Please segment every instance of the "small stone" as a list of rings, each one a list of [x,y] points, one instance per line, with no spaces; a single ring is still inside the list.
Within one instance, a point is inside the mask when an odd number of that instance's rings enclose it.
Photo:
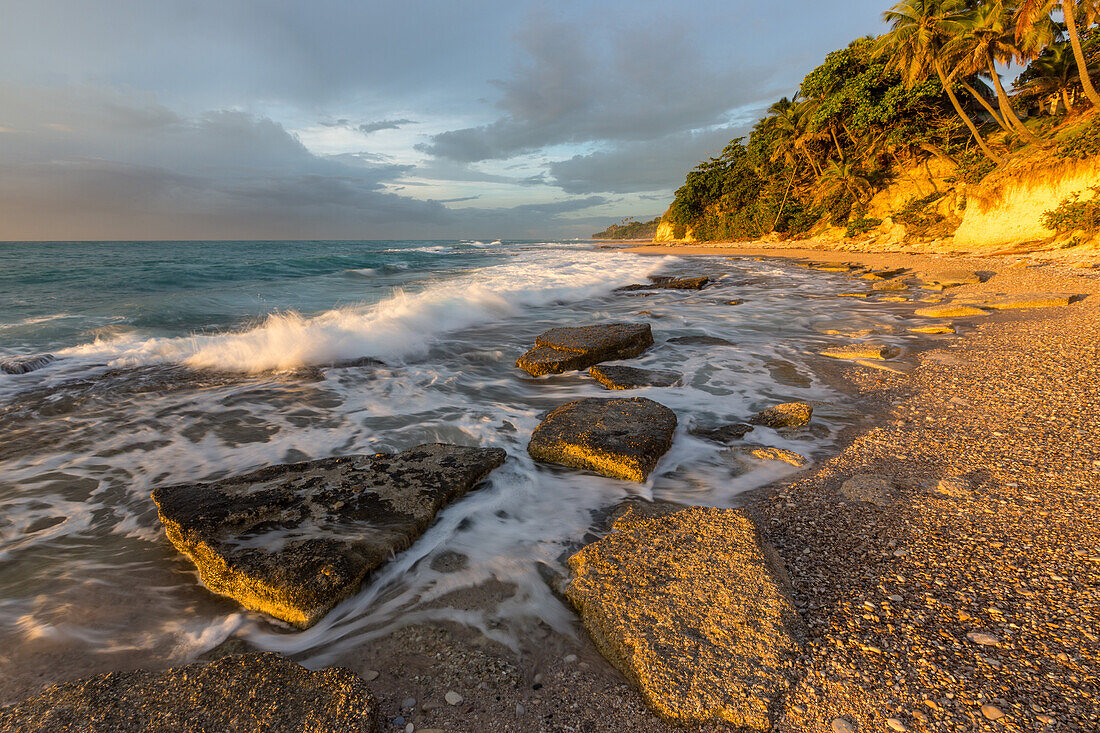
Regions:
[[[997,646],[1001,643],[998,637],[984,632],[971,632],[967,634],[967,638],[974,643],[984,646]]]
[[[832,733],[855,733],[856,727],[850,722],[843,718],[837,718],[832,721],[831,727]]]
[[[743,304],[745,301],[742,299],[731,299],[725,304],[733,306]]]
[[[375,680],[379,677],[379,672],[375,670],[368,670],[361,675],[363,679],[368,682]]]
[[[813,407],[807,403],[799,402],[791,402],[789,403],[782,403],[766,409],[759,412],[750,419],[748,423],[776,429],[800,427],[810,422],[813,412]]]
[[[407,723],[405,727],[405,733],[414,733],[415,729],[415,727],[413,723]]]
[[[565,656],[563,660],[566,664],[571,664],[576,662],[578,658],[576,654],[570,654]]]
[[[401,708],[411,708],[415,707],[416,703],[415,698],[406,698],[402,703]]]
[[[1052,725],[1057,721],[1052,716],[1045,714],[1040,714],[1035,717],[1039,722],[1045,725]]]
[[[905,733],[907,729],[906,725],[900,720],[896,718],[890,718],[886,720],[886,724],[889,729],[898,733]]]
[[[455,691],[451,690],[446,693],[444,697],[445,701],[450,705],[454,706],[462,702],[463,697]]]
[[[405,720],[403,716],[399,716],[394,718],[392,722],[395,727],[399,727],[405,725]]]
[[[526,712],[525,708],[521,703],[517,703],[515,707],[516,717],[522,717]]]
[[[995,721],[1005,717],[1005,714],[997,707],[991,704],[985,704],[981,706],[982,715],[988,720]]]

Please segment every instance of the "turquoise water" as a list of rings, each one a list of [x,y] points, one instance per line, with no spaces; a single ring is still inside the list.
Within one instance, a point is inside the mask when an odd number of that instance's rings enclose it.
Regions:
[[[851,279],[750,259],[641,257],[576,242],[450,242],[293,242],[0,244],[0,356],[49,352],[58,360],[34,372],[0,376],[0,643],[0,675],[15,680],[64,672],[66,679],[108,669],[180,663],[235,635],[311,664],[338,662],[346,652],[405,622],[451,620],[519,649],[534,623],[573,634],[576,620],[543,582],[539,567],[556,568],[611,508],[630,496],[720,507],[736,504],[739,494],[797,470],[776,462],[745,465],[688,429],[740,421],[774,403],[805,399],[818,405],[810,429],[790,436],[759,427],[750,440],[800,453],[812,462],[832,454],[840,431],[858,419],[846,399],[821,378],[819,349],[859,338],[905,347],[904,305],[836,297],[854,288]],[[268,465],[344,454],[399,450],[434,441],[501,447],[510,457],[485,485],[442,512],[434,528],[316,626],[302,633],[285,629],[203,589],[190,564],[167,543],[149,494],[157,486],[207,480]],[[680,423],[673,447],[644,485],[535,464],[526,453],[527,440],[544,413],[569,400],[610,394],[582,372],[535,379],[514,368],[514,360],[547,328],[605,321],[649,322],[657,344],[631,364],[682,373],[678,386],[635,390],[676,410]],[[716,282],[703,291],[614,292],[615,288],[658,274],[709,274]],[[514,589],[511,596],[486,609],[452,608],[439,597],[490,581]],[[455,551],[470,558],[464,570],[445,575],[432,569],[432,559]],[[728,340],[724,346],[669,342],[683,335],[705,335]]]

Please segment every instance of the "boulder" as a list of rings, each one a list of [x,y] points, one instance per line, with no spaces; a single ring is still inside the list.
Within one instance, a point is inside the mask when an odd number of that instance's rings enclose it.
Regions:
[[[39,354],[20,356],[12,356],[0,358],[0,372],[14,375],[27,373],[41,368],[55,361],[56,357],[51,354]]]
[[[642,353],[654,343],[649,324],[609,323],[582,327],[565,327],[548,330],[536,338],[534,347],[517,360],[516,366],[535,376],[585,369],[604,361],[632,358]]]
[[[650,284],[634,284],[621,287],[615,290],[622,292],[655,289],[668,289],[701,290],[711,281],[708,276],[702,276],[681,278],[662,276],[650,276]]]
[[[152,494],[170,542],[195,563],[204,584],[213,592],[231,597],[248,609],[259,611],[300,628],[312,626],[338,602],[355,592],[369,573],[406,548],[427,529],[440,509],[467,493],[505,460],[504,450],[427,443],[397,454],[354,455],[276,466],[210,483],[157,488]]]
[[[916,309],[914,314],[921,317],[938,318],[950,318],[988,315],[988,311],[970,305],[952,304],[945,304]]]
[[[766,550],[753,523],[743,510],[696,507],[658,517],[643,517],[630,513],[616,521],[608,536],[582,549],[568,560],[572,576],[564,591],[600,652],[637,686],[648,705],[665,720],[685,727],[723,722],[751,730],[766,731],[788,687],[796,660],[801,622],[785,589],[785,576],[773,553]]]
[[[722,338],[706,335],[686,335],[668,339],[668,343],[697,346],[735,346],[734,343]]]
[[[14,733],[43,733],[59,731],[87,731],[91,733],[192,733],[196,731],[330,731],[334,733],[372,733],[377,730],[378,706],[363,680],[350,670],[335,667],[311,671],[272,653],[253,653],[191,664],[157,672],[142,670],[110,673],[53,686],[26,701],[0,709],[0,729]]]
[[[748,421],[752,424],[777,429],[801,427],[809,422],[813,413],[813,407],[807,403],[797,402],[792,402],[775,405],[759,412]]]
[[[689,431],[692,435],[716,442],[726,444],[732,443],[744,437],[745,435],[754,430],[754,426],[746,423],[736,423],[713,428],[694,428]]]
[[[657,387],[667,387],[675,384],[681,379],[682,375],[676,372],[660,370],[649,370],[626,366],[616,365],[598,365],[590,368],[589,373],[594,379],[608,389],[633,389],[652,386]]]
[[[644,482],[661,457],[671,446],[677,420],[674,411],[656,402],[645,398],[587,398],[564,404],[550,412],[533,433],[527,450],[534,460],[588,470],[609,477]]]
[[[825,349],[818,353],[822,355],[833,358],[846,360],[863,359],[885,360],[898,355],[899,349],[881,344],[852,344]]]

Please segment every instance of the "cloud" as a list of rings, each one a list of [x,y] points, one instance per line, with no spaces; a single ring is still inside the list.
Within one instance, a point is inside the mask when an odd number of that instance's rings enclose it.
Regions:
[[[382,130],[397,129],[403,125],[412,124],[416,124],[414,120],[406,119],[398,119],[394,120],[385,120],[361,124],[356,128],[362,133],[367,134]]]
[[[703,132],[674,134],[654,141],[621,143],[608,149],[549,164],[549,180],[570,194],[584,194],[604,192],[625,193],[671,191],[683,183],[686,172],[700,160],[713,156],[734,138],[747,134],[747,125],[721,127]]]
[[[645,141],[725,123],[736,109],[773,93],[772,75],[765,67],[713,68],[692,43],[688,32],[665,22],[644,28],[625,29],[608,41],[598,36],[593,29],[538,18],[522,31],[517,40],[529,60],[516,66],[510,78],[494,83],[503,93],[497,105],[504,114],[490,124],[447,131],[436,135],[418,149],[434,156],[465,162],[507,158],[559,144],[617,141]]]

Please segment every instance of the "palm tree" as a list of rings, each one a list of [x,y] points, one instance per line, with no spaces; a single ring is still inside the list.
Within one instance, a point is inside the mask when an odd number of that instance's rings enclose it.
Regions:
[[[964,21],[968,8],[963,0],[901,0],[882,16],[891,26],[891,30],[879,39],[881,53],[889,55],[887,67],[898,71],[909,88],[913,87],[926,76],[929,68],[935,71],[957,114],[964,122],[982,151],[991,160],[998,163],[1002,160],[992,151],[960,104],[952,88],[952,81],[944,71],[945,62],[949,60],[948,52],[945,48],[949,41],[962,34]]]
[[[845,159],[838,161],[832,161],[822,174],[818,191],[819,198],[825,198],[840,191],[844,191],[851,195],[856,204],[862,206],[870,197],[873,191],[873,187],[868,177],[856,163]]]
[[[1069,111],[1072,105],[1069,93],[1071,89],[1078,81],[1078,71],[1072,48],[1068,43],[1052,43],[1037,58],[1032,61],[1015,84],[1021,93],[1037,96],[1058,94],[1065,109]]]
[[[1019,42],[1026,47],[1037,45],[1033,37],[1035,28],[1048,19],[1051,13],[1058,10],[1062,12],[1066,28],[1066,32],[1072,47],[1078,70],[1078,74],[1085,94],[1095,108],[1100,109],[1100,96],[1092,83],[1077,27],[1077,15],[1079,11],[1086,23],[1086,28],[1094,22],[1100,13],[1100,0],[1022,0],[1017,12],[1016,36]]]
[[[1006,130],[1013,130],[1033,142],[1040,142],[1039,138],[1026,128],[1016,114],[1004,89],[995,64],[1026,60],[1027,54],[1017,43],[1013,19],[1014,8],[1008,6],[1001,0],[988,0],[975,6],[962,20],[963,33],[952,40],[949,45],[954,53],[959,54],[959,71],[986,75],[991,78],[996,94],[1001,116],[1011,127],[1002,123]],[[1031,39],[1033,43],[1052,38],[1053,33],[1049,23],[1045,25],[1037,23]],[[1039,33],[1047,33],[1046,39],[1041,39]],[[978,97],[979,101],[988,108],[984,99]]]

